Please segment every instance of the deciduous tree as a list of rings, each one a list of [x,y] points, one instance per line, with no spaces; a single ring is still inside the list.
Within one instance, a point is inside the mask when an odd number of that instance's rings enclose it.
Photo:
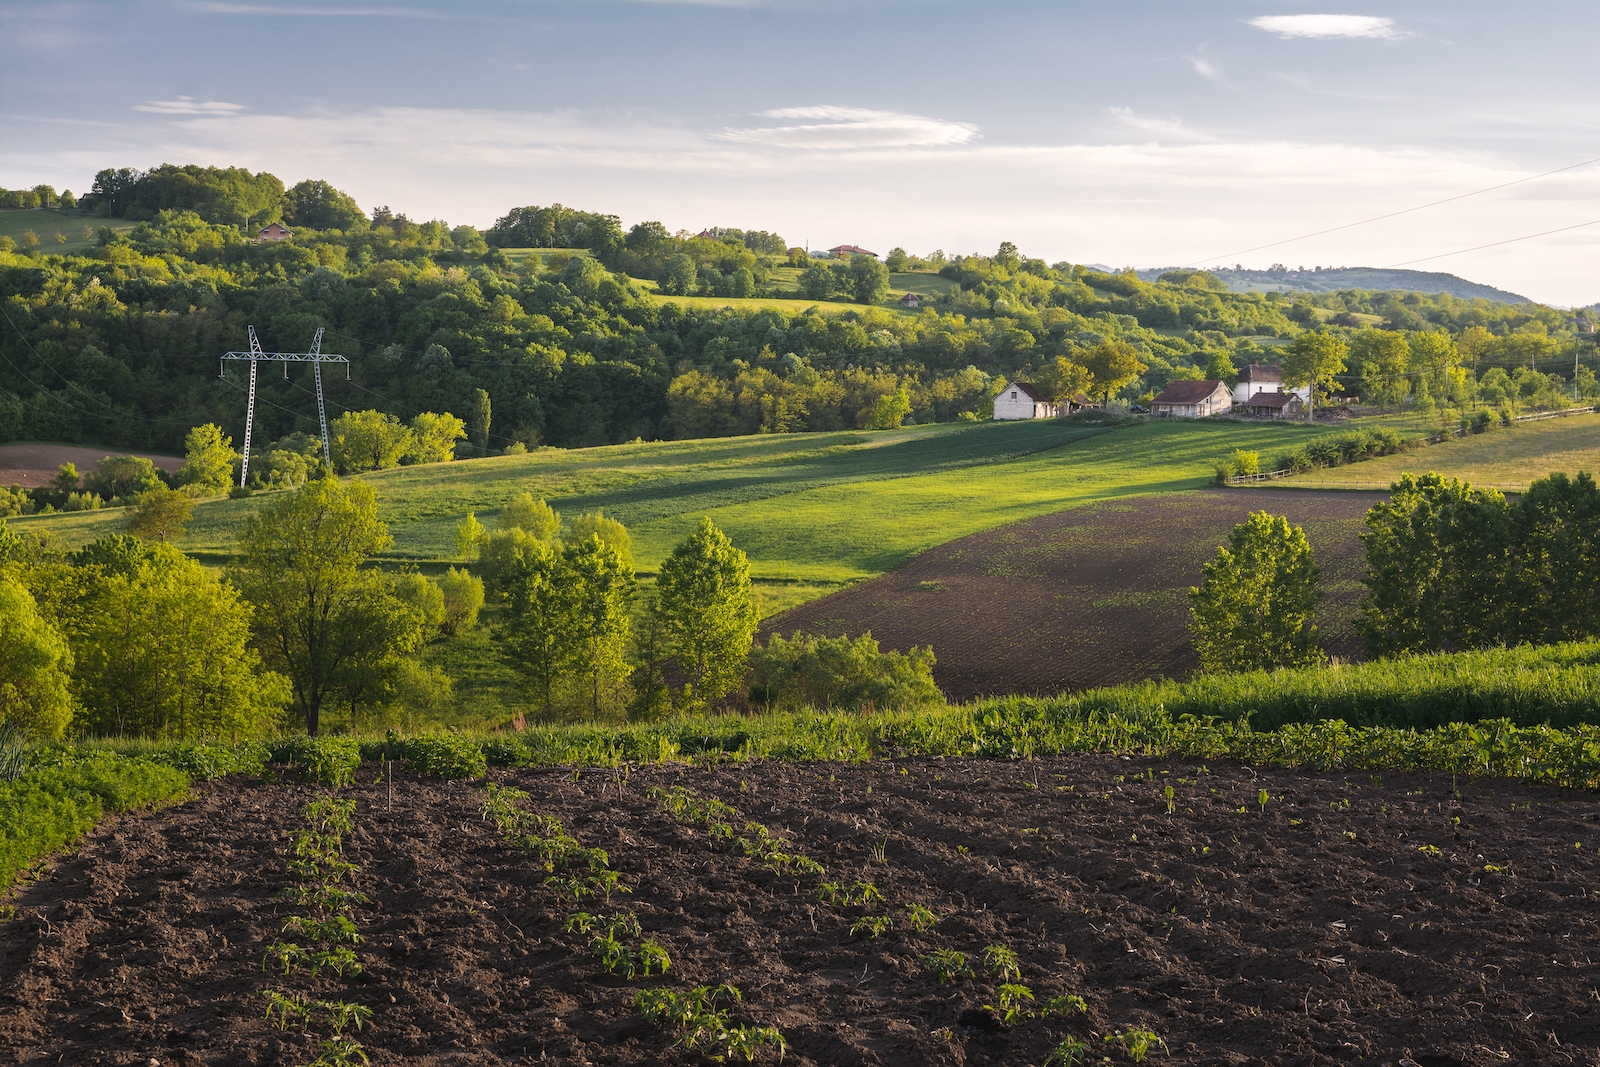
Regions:
[[[226,492],[232,483],[234,464],[240,460],[240,454],[233,449],[231,439],[213,422],[189,429],[185,443],[186,461],[177,473],[176,480],[180,486],[193,486],[201,493]]]
[[[1336,376],[1344,371],[1348,348],[1343,340],[1322,330],[1305,332],[1293,342],[1285,352],[1281,365],[1284,385],[1289,388],[1309,387],[1310,395],[1307,406],[1307,420],[1311,421],[1314,415],[1314,396],[1318,388],[1331,389]]]
[[[130,534],[147,541],[166,541],[181,537],[192,512],[193,501],[186,491],[168,489],[163,486],[141,494],[129,515],[127,529]]]
[[[1128,342],[1112,339],[1105,339],[1098,342],[1084,354],[1081,362],[1092,376],[1093,395],[1098,395],[1103,403],[1146,370],[1148,366],[1139,359],[1138,349]]]
[[[1314,665],[1326,658],[1317,644],[1317,628],[1310,622],[1320,595],[1317,585],[1319,573],[1302,529],[1290,525],[1286,519],[1259,512],[1235,527],[1214,560],[1204,566],[1202,586],[1189,589],[1192,617],[1190,631],[1203,669],[1211,673]]]
[[[722,699],[741,683],[759,617],[752,598],[748,559],[708,518],[703,518],[697,531],[677,546],[660,567],[653,613],[660,622],[667,654],[674,656],[687,679],[679,702],[686,707],[706,707]]]
[[[59,740],[71,720],[73,707],[70,686],[73,659],[66,639],[40,613],[33,597],[21,582],[0,574],[0,725],[14,728],[39,741]]]

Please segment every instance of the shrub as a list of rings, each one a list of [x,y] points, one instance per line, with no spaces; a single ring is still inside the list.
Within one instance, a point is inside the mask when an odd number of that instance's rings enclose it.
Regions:
[[[268,747],[269,759],[275,763],[282,763],[299,769],[304,780],[338,788],[351,784],[361,761],[360,746],[354,739],[343,738],[298,736],[270,743]]]
[[[788,640],[774,633],[765,647],[752,649],[749,659],[754,672],[750,692],[752,702],[779,709],[842,707],[856,709],[868,706],[887,711],[943,702],[943,697],[933,680],[934,655],[931,648],[912,648],[908,653],[882,652],[869,631],[852,641],[849,637],[829,638],[797,633]]]
[[[482,777],[487,767],[485,755],[477,744],[466,738],[445,734],[432,734],[402,739],[391,733],[387,741],[391,755],[406,759],[415,772],[450,779]]]

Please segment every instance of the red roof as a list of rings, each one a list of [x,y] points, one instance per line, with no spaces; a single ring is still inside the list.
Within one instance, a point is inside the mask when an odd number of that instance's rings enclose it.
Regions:
[[[1225,388],[1222,382],[1217,380],[1186,380],[1172,382],[1160,396],[1156,397],[1152,404],[1194,405],[1212,396],[1219,387]]]
[[[1006,388],[1018,389],[1034,401],[1049,402],[1047,397],[1043,393],[1042,388],[1033,383],[1014,381]]]
[[[831,253],[837,254],[842,253],[854,255],[864,255],[874,257],[878,255],[856,245],[841,245],[827,250]]]

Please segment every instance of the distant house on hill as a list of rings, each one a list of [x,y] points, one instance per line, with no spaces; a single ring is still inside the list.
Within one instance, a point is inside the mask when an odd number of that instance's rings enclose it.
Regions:
[[[1153,414],[1162,417],[1201,418],[1231,412],[1233,398],[1225,383],[1219,380],[1186,380],[1172,382],[1163,393],[1152,401],[1151,410]]]
[[[873,258],[877,258],[877,253],[872,252],[858,246],[846,244],[829,249],[829,253],[836,257],[843,256],[848,256],[861,255]]]
[[[1014,381],[1007,384],[995,398],[993,418],[997,420],[1017,420],[1054,418],[1063,413],[1057,404],[1046,397],[1040,387],[1032,383]]]
[[[1282,390],[1282,373],[1280,364],[1264,364],[1255,361],[1241,370],[1233,390],[1233,403],[1245,406],[1255,394],[1262,391],[1273,392]],[[1302,386],[1287,391],[1300,397],[1303,401],[1309,398],[1309,388]]]
[[[916,308],[920,307],[920,298],[918,294],[908,292],[899,299],[899,303],[903,306],[911,308]]]
[[[292,238],[292,231],[278,222],[271,222],[260,231],[255,239],[257,244],[283,241]]]
[[[1287,393],[1280,391],[1273,392],[1259,391],[1245,403],[1245,409],[1251,416],[1261,418],[1283,419],[1295,415],[1304,415],[1305,406],[1300,396],[1292,392]]]

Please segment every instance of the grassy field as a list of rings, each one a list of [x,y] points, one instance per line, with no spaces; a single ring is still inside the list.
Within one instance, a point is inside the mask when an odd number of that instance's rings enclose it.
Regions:
[[[890,431],[782,435],[620,445],[580,450],[555,450],[394,470],[368,475],[396,541],[393,557],[421,562],[452,559],[454,528],[469,508],[489,523],[509,495],[526,489],[569,515],[600,509],[630,526],[641,571],[651,570],[707,514],[752,556],[755,574],[764,578],[829,583],[855,580],[884,572],[926,548],[989,528],[1100,499],[1198,487],[1209,482],[1212,461],[1240,446],[1267,452],[1296,444],[1329,428],[1277,423],[1154,421],[1113,428],[1079,421],[1042,421],[1022,423],[941,424]],[[202,554],[229,554],[242,521],[267,497],[198,503],[182,548]],[[69,546],[118,530],[126,518],[117,510],[13,519],[18,529],[46,532]]]
[[[1397,454],[1347,466],[1313,471],[1269,484],[1276,487],[1360,489],[1385,488],[1403,473],[1433,472],[1508,491],[1521,491],[1534,481],[1552,472],[1600,472],[1600,415],[1587,414],[1505,427],[1496,426],[1485,433],[1447,441],[1414,452]]]
[[[935,274],[920,272],[895,272],[890,274],[890,288],[892,298],[897,301],[903,293],[911,292],[923,297],[941,296],[959,290],[959,285],[954,281]]]
[[[12,237],[21,251],[25,233],[31,229],[40,239],[39,251],[49,253],[79,252],[96,244],[98,228],[107,225],[118,232],[131,230],[137,223],[120,219],[112,220],[82,215],[75,211],[64,212],[42,209],[0,210],[0,236]],[[59,244],[54,238],[58,232],[67,240]],[[90,232],[88,237],[83,236],[87,226]]]
[[[795,314],[814,308],[823,313],[842,313],[848,311],[861,311],[864,305],[838,300],[821,301],[772,297],[752,297],[746,298],[703,296],[661,295],[656,291],[657,283],[651,280],[630,278],[632,282],[645,291],[646,298],[657,304],[671,302],[686,306],[709,308],[732,308],[742,310],[754,310],[772,308]],[[895,293],[877,306],[903,314],[916,314],[913,310],[898,305],[899,294]]]

